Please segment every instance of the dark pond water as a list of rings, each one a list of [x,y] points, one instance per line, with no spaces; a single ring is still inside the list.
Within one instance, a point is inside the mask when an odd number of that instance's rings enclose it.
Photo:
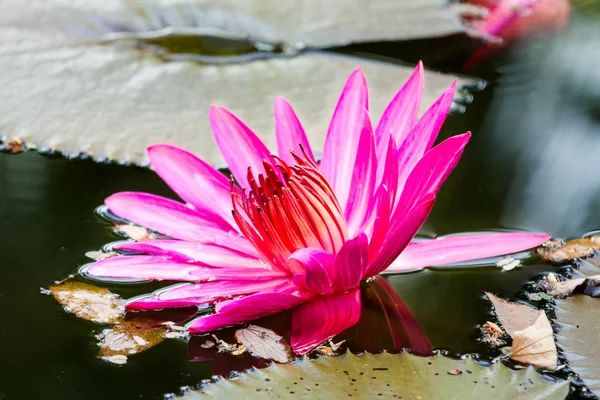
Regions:
[[[134,356],[123,366],[110,365],[96,358],[97,349],[95,336],[103,327],[79,320],[63,311],[51,297],[40,294],[40,289],[76,271],[79,266],[89,261],[83,254],[117,238],[93,212],[111,192],[137,190],[172,196],[168,188],[153,172],[140,168],[100,164],[89,161],[45,157],[34,152],[15,155],[0,154],[0,249],[3,256],[0,266],[0,304],[2,319],[0,338],[4,366],[0,381],[0,399],[107,399],[158,398],[185,385],[194,385],[213,374],[213,361],[189,363],[186,344],[170,340],[148,351]],[[443,137],[471,130],[474,135],[459,166],[440,193],[438,202],[423,230],[424,235],[499,229],[522,229],[551,232],[555,237],[575,237],[600,226],[598,157],[585,157],[596,137],[590,135],[599,122],[597,110],[558,101],[551,109],[535,100],[569,95],[568,89],[556,86],[556,93],[548,89],[562,72],[561,66],[539,67],[538,79],[519,83],[521,68],[514,74],[507,58],[499,67],[482,69],[479,73],[492,79],[486,90],[477,94],[464,114],[451,116],[444,128]],[[477,341],[477,326],[490,318],[489,308],[482,296],[484,289],[509,298],[522,298],[523,284],[553,267],[530,261],[523,267],[505,273],[492,265],[486,268],[443,271],[439,269],[387,277],[390,283],[412,311],[434,348],[444,349],[453,354],[473,352],[487,356],[485,345]],[[397,47],[379,44],[371,49],[400,57],[413,47],[424,46],[421,41]],[[449,70],[455,69],[456,60],[442,57],[434,51],[430,57],[436,66]],[[129,289],[108,286],[116,292],[128,295],[148,288]],[[431,48],[438,49],[450,39],[430,43]],[[569,133],[558,128],[571,125]],[[571,124],[578,117],[579,124]]]

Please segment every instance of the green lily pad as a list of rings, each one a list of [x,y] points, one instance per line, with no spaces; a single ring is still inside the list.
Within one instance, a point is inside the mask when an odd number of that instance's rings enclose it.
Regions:
[[[356,0],[349,4],[346,0],[331,0],[324,2],[317,0],[299,0],[283,4],[278,4],[257,0],[222,0],[218,2],[207,0],[136,0],[132,1],[78,2],[74,7],[73,2],[61,0],[36,0],[25,3],[15,0],[7,0],[5,8],[9,11],[0,20],[34,25],[38,21],[52,21],[63,29],[89,34],[92,28],[100,32],[116,28],[125,33],[159,31],[164,28],[184,29],[188,32],[206,32],[211,29],[234,35],[245,35],[251,40],[279,42],[295,47],[329,47],[361,42],[401,40],[441,36],[463,32],[465,28],[461,18],[462,8],[453,6],[444,0],[422,0],[416,2],[409,0],[382,0],[375,5],[369,0]]]
[[[256,369],[232,379],[222,379],[203,385],[200,390],[187,390],[181,398],[187,400],[207,398],[243,398],[247,400],[269,398],[290,399],[300,397],[320,399],[357,398],[452,399],[478,398],[513,399],[564,399],[569,392],[569,383],[565,381],[553,383],[547,382],[531,368],[514,371],[501,364],[485,367],[478,364],[470,357],[460,360],[451,359],[438,354],[428,358],[414,356],[407,353],[396,354],[382,353],[378,355],[366,354],[359,356],[349,353],[336,357],[321,357],[313,361],[304,359],[294,364],[274,364],[264,369]]]
[[[126,41],[102,41],[66,31],[67,22],[76,18],[63,0],[21,2],[10,0],[0,15],[0,85],[2,89],[0,96],[0,137],[21,139],[29,146],[59,151],[68,155],[86,153],[97,159],[106,159],[124,162],[143,163],[147,161],[145,150],[151,143],[166,142],[185,147],[209,162],[220,164],[222,160],[214,142],[208,120],[208,110],[212,103],[229,108],[250,125],[271,148],[275,148],[273,105],[276,96],[284,96],[294,105],[312,142],[318,147],[322,144],[334,107],[345,80],[355,67],[362,67],[369,81],[372,96],[371,108],[376,121],[395,92],[410,74],[413,68],[393,64],[323,52],[302,53],[293,57],[272,54],[270,58],[235,64],[204,64],[190,61],[166,62],[151,51]],[[430,105],[454,79],[451,75],[427,73],[423,107]],[[110,1],[106,3],[85,2],[81,13],[100,14],[102,8],[109,16],[118,13],[120,2]],[[291,11],[293,18],[308,21],[316,27],[318,21]],[[386,27],[402,26],[402,13],[393,14],[400,19]],[[459,80],[459,85],[473,84],[469,79]],[[110,29],[129,29],[115,23]],[[325,15],[335,15],[330,9]],[[86,19],[80,15],[77,21]]]
[[[587,386],[596,396],[600,396],[600,350],[600,344],[598,340],[598,333],[600,329],[600,299],[584,295],[577,295],[569,298],[556,300],[556,306],[555,310],[559,329],[556,335],[558,344],[563,351],[568,360],[569,365],[579,376]]]

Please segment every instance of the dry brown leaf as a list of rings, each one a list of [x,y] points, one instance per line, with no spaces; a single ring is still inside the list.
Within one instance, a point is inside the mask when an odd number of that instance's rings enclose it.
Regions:
[[[552,328],[545,312],[541,311],[539,316],[533,325],[526,328],[513,334],[512,350],[510,356],[513,360],[532,365],[537,368],[543,368],[553,370],[557,369],[557,350],[554,340]]]
[[[548,295],[559,299],[572,296],[577,291],[583,291],[583,293],[596,297],[600,294],[599,290],[600,282],[600,275],[591,276],[586,278],[578,278],[562,281],[557,280],[553,274],[550,274],[541,284],[546,291]]]
[[[105,361],[112,362],[111,358],[118,356],[129,356],[146,350],[164,341],[167,330],[166,326],[159,325],[153,320],[146,320],[142,318],[136,318],[132,320],[123,320],[117,325],[110,329],[106,329],[97,336],[100,348],[98,358],[104,359]],[[122,361],[122,357],[120,357],[116,360]]]
[[[543,260],[559,263],[566,261],[587,257],[593,255],[595,251],[600,250],[600,236],[594,236],[586,238],[579,238],[570,240],[565,243],[559,240],[551,240],[547,242],[541,247],[536,250],[538,254]]]
[[[557,365],[557,350],[554,341],[552,328],[548,319],[544,311],[538,310],[526,305],[507,301],[496,296],[490,293],[485,293],[494,306],[495,312],[499,320],[504,328],[513,340],[512,348],[509,355],[513,360],[532,365],[537,368],[556,369]]]
[[[494,306],[496,314],[506,332],[511,336],[516,332],[524,329],[534,324],[539,315],[540,311],[525,305],[508,301],[486,292],[486,295]]]
[[[138,242],[140,241],[157,239],[156,236],[144,227],[140,226],[125,224],[115,224],[114,229],[124,234],[131,239]]]
[[[111,293],[109,290],[85,283],[77,281],[67,281],[60,284],[51,285],[49,289],[53,296],[61,305],[65,311],[75,314],[79,318],[103,324],[113,324],[118,322],[124,315],[124,309],[118,295]]]
[[[290,345],[280,336],[271,330],[255,325],[249,325],[248,327],[236,330],[235,335],[236,339],[254,355],[261,358],[274,360],[280,363],[290,363],[293,359],[293,353]]]

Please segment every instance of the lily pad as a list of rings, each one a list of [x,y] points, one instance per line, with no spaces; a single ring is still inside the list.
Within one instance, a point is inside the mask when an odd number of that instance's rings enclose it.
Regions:
[[[478,398],[521,399],[564,399],[569,391],[569,382],[548,383],[531,368],[518,371],[511,370],[500,363],[487,367],[478,364],[470,357],[460,360],[449,359],[439,354],[426,359],[406,353],[396,354],[382,353],[378,355],[366,354],[358,356],[349,352],[339,357],[321,357],[313,361],[305,358],[294,364],[274,364],[264,369],[255,369],[234,379],[220,379],[213,383],[207,383],[199,390],[187,390],[181,398],[187,400],[209,398],[233,398],[256,399],[271,398],[290,399],[300,397],[327,399],[354,397],[362,398],[453,399]]]
[[[600,396],[600,350],[600,345],[598,339],[598,333],[600,329],[600,299],[590,297],[586,295],[577,295],[570,298],[556,300],[556,306],[555,310],[559,329],[557,335],[557,342],[567,358],[569,366],[575,371],[587,386],[596,396]]]
[[[331,0],[324,2],[317,0],[299,0],[283,4],[275,4],[258,0],[222,0],[218,2],[207,0],[136,0],[132,1],[78,2],[75,8],[72,2],[61,0],[36,0],[25,3],[15,0],[8,0],[6,17],[0,19],[34,24],[41,17],[46,21],[63,22],[61,29],[73,31],[75,27],[84,27],[81,22],[87,22],[88,31],[93,27],[100,30],[118,28],[125,33],[156,31],[166,28],[182,29],[188,32],[205,32],[209,29],[246,36],[252,40],[286,43],[292,46],[328,47],[345,45],[349,43],[400,40],[441,36],[465,32],[465,27],[461,20],[462,7],[452,7],[446,0],[421,0],[416,3],[409,0],[382,0],[375,5],[370,0],[359,0],[349,3],[343,0]],[[85,32],[81,29],[74,32]]]
[[[21,3],[13,0],[2,6],[0,21],[0,84],[2,91],[0,98],[0,137],[22,139],[27,146],[58,151],[68,155],[86,153],[97,159],[107,159],[122,162],[146,163],[146,146],[161,141],[185,147],[210,163],[219,164],[223,161],[213,140],[207,117],[210,103],[228,107],[250,125],[271,148],[275,148],[273,105],[276,96],[284,96],[294,105],[312,141],[317,147],[322,144],[327,126],[345,79],[355,67],[363,67],[373,94],[371,107],[375,121],[395,92],[410,74],[412,68],[388,63],[323,52],[309,52],[293,57],[280,56],[243,63],[211,65],[188,61],[166,62],[154,53],[127,41],[104,41],[68,33],[55,26],[58,20],[73,18],[66,8],[68,3],[60,0]],[[426,87],[422,107],[430,105],[453,80],[453,76],[428,72],[425,77]],[[393,24],[373,24],[391,29],[402,26],[402,18],[417,16],[410,12],[388,13],[379,6],[361,8],[361,16],[346,26],[356,27],[356,21],[364,21],[362,14],[376,8],[378,14],[395,16]],[[110,16],[119,12],[118,1],[77,3],[87,5],[80,12],[94,14],[105,8]],[[290,18],[307,20],[315,27],[319,22],[291,11]],[[469,79],[459,80],[459,85],[474,84]],[[128,28],[117,24],[112,28],[126,32]],[[334,15],[328,5],[326,15]]]

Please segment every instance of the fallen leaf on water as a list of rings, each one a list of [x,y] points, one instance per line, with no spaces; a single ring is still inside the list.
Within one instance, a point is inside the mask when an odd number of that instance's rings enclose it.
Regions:
[[[0,145],[0,150],[14,154],[21,153],[24,149],[24,141],[19,138],[11,138],[3,141]]]
[[[534,324],[539,315],[540,311],[528,306],[522,304],[511,302],[486,292],[486,295],[492,303],[495,309],[495,313],[506,332],[511,336],[516,332],[524,329]]]
[[[118,322],[124,315],[124,309],[119,296],[110,292],[109,290],[78,281],[67,281],[63,283],[51,285],[49,289],[55,299],[60,303],[64,310],[75,315],[79,318],[102,324],[113,324]]]
[[[154,234],[144,227],[140,226],[125,224],[117,224],[113,227],[116,231],[121,232],[131,239],[135,241],[140,241],[157,239]]]
[[[290,363],[293,359],[293,353],[290,345],[282,337],[271,330],[255,325],[249,325],[248,327],[236,330],[235,335],[236,339],[254,355],[261,358],[274,360],[280,363]]]
[[[566,261],[587,257],[593,255],[595,251],[600,250],[600,236],[592,236],[592,237],[572,239],[565,243],[560,240],[550,240],[545,243],[540,248],[536,249],[538,254],[543,260],[559,263]]]
[[[142,317],[138,317],[131,320],[123,320],[118,324],[109,329],[106,329],[96,336],[99,342],[100,349],[98,355],[99,358],[112,362],[106,358],[117,356],[127,356],[144,351],[164,341],[167,331],[167,327],[156,323],[156,320],[147,320]]]
[[[557,368],[557,350],[554,341],[552,328],[548,319],[544,311],[538,310],[523,304],[515,303],[502,299],[490,293],[485,293],[494,306],[495,312],[500,322],[506,331],[513,338],[512,348],[508,354],[513,360],[532,365],[537,368],[543,368],[553,370]]]
[[[498,347],[506,343],[499,338],[506,333],[497,325],[493,322],[488,321],[481,327],[482,333],[484,334],[483,341],[495,347]]]
[[[515,332],[512,336],[513,337],[512,350],[510,356],[513,360],[532,365],[537,368],[543,368],[553,370],[557,369],[557,350],[554,340],[552,328],[545,312],[540,311],[540,314],[534,325],[530,326],[523,330]]]
[[[582,292],[591,296],[594,297],[600,296],[600,275],[590,276],[592,277],[570,279],[563,281],[559,281],[554,274],[549,274],[547,278],[540,285],[546,290],[547,294],[555,298],[562,298],[569,297],[578,292]]]

